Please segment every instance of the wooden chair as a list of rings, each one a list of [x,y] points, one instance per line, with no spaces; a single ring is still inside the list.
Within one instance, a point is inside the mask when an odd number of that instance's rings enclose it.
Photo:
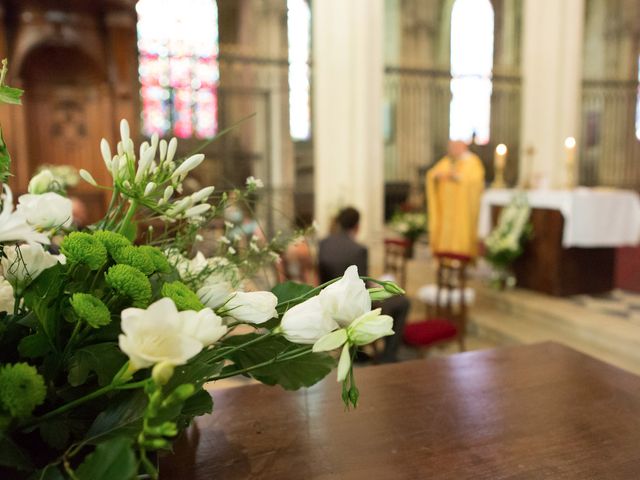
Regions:
[[[409,249],[412,247],[408,240],[388,238],[384,240],[384,273],[393,275],[396,281],[403,289],[406,285],[406,263]]]
[[[466,296],[467,268],[471,258],[463,256],[450,254],[437,255],[438,264],[435,304],[427,305],[427,318],[421,321],[407,324],[403,334],[403,338],[406,344],[420,349],[422,355],[427,348],[447,342],[457,341],[460,351],[465,351],[465,340],[468,304],[468,296]]]

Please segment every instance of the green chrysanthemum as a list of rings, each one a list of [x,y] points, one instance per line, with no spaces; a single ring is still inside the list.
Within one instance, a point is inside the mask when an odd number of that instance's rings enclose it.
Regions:
[[[117,263],[129,265],[139,270],[143,273],[148,276],[154,273],[155,267],[153,260],[142,250],[138,247],[132,246],[125,246],[115,250],[112,256]]]
[[[111,322],[111,317],[110,312],[106,305],[99,299],[93,295],[85,293],[75,293],[70,300],[71,305],[77,316],[88,323],[91,327],[96,328],[107,325]]]
[[[149,305],[152,295],[151,285],[147,277],[140,271],[130,265],[122,264],[118,264],[109,268],[105,277],[107,284],[115,290],[120,295],[129,298],[132,302],[132,306],[139,308],[145,308]]]
[[[40,405],[44,400],[46,395],[46,389],[44,381],[42,377],[33,366],[23,363],[19,363],[12,365],[6,365],[0,369],[0,402],[6,411],[7,411],[14,417],[27,417],[32,413],[36,406]]]
[[[67,262],[71,264],[78,263],[82,263],[86,265],[92,270],[97,270],[101,268],[107,260],[107,251],[101,242],[88,233],[80,232],[73,232],[64,238],[61,245],[61,252],[67,257]]]
[[[132,242],[127,238],[121,234],[110,231],[99,230],[93,233],[94,237],[98,239],[104,246],[108,252],[113,258],[117,251],[124,247],[131,246]]]
[[[176,306],[179,311],[189,310],[193,310],[197,311],[202,310],[204,306],[196,294],[183,283],[179,281],[176,281],[164,284],[161,290],[162,297],[167,297],[173,300]]]
[[[163,273],[171,273],[171,266],[168,260],[164,254],[159,248],[147,245],[142,246],[138,247],[140,251],[144,252],[152,261],[154,265],[155,271]]]

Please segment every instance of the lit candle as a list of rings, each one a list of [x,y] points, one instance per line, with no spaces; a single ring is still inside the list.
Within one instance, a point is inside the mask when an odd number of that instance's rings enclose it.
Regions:
[[[494,158],[494,165],[497,170],[502,170],[505,168],[506,164],[507,147],[503,144],[499,144],[496,148]]]
[[[576,146],[576,141],[574,137],[566,137],[564,144],[566,152],[566,160],[567,166],[572,166],[575,164]]]

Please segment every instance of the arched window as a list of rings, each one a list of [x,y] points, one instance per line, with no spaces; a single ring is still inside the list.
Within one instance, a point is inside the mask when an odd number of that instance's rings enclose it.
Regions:
[[[307,0],[287,0],[288,16],[288,45],[289,73],[289,102],[290,134],[293,140],[309,140],[311,133],[310,94],[310,69],[309,65],[310,57],[311,29],[311,12]]]
[[[161,135],[170,134],[182,138],[212,138],[217,130],[217,89],[219,74],[217,59],[218,53],[218,14],[215,0],[140,0],[137,4],[138,22],[139,76],[141,85],[143,133],[149,136],[154,133]]]
[[[494,37],[494,10],[489,0],[456,0],[453,7],[451,22],[451,87],[452,97],[450,109],[450,139],[470,141],[474,138],[477,144],[485,144],[489,142],[490,132],[490,115]]]

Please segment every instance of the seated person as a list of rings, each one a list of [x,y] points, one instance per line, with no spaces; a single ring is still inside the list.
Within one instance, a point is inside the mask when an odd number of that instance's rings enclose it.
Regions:
[[[334,278],[342,276],[345,270],[351,265],[356,265],[361,276],[368,276],[368,249],[355,241],[359,226],[360,214],[355,208],[347,207],[340,212],[336,218],[334,232],[320,242],[318,256],[319,278],[320,283],[324,283]],[[384,363],[397,361],[397,354],[410,304],[406,297],[399,296],[390,298],[378,304],[377,307],[381,307],[384,314],[391,316],[394,320],[394,336],[384,337],[385,345],[384,352],[379,360]]]

